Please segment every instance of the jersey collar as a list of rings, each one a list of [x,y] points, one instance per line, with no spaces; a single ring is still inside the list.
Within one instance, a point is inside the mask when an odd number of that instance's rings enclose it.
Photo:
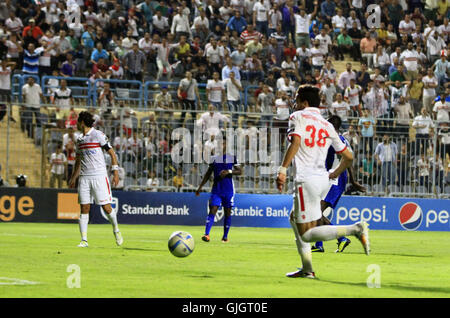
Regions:
[[[307,107],[303,110],[312,111],[318,113],[320,113],[320,109],[315,107]]]
[[[84,135],[86,136],[90,135],[90,134],[93,130],[94,129],[92,126],[91,129]]]

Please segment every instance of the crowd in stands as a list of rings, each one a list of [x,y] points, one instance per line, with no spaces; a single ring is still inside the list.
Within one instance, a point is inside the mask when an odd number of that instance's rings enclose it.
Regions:
[[[143,166],[154,161],[153,156],[171,153],[170,130],[181,125],[191,128],[195,124],[216,127],[225,125],[287,128],[287,120],[293,109],[293,95],[300,84],[311,84],[320,88],[322,101],[320,109],[325,117],[334,114],[341,117],[346,136],[359,155],[360,178],[377,183],[405,185],[417,177],[403,175],[400,162],[418,166],[421,185],[428,185],[432,181],[431,161],[435,160],[442,187],[448,174],[450,149],[449,115],[450,109],[450,45],[450,14],[447,0],[190,0],[181,1],[100,0],[5,0],[0,5],[0,96],[6,99],[11,88],[10,76],[14,73],[42,76],[87,77],[92,82],[99,79],[116,79],[173,83],[152,86],[156,91],[149,106],[152,111],[141,123],[140,134],[136,132],[137,124],[132,109],[117,100],[117,86],[104,81],[98,91],[97,105],[90,109],[97,115],[99,126],[108,129],[117,151]],[[22,114],[21,126],[33,136],[32,124],[54,120],[60,127],[75,128],[76,124],[73,95],[67,81],[57,80],[48,100],[32,76],[22,88],[24,103]],[[186,119],[188,110],[207,110],[204,117]],[[256,86],[246,104],[242,99],[243,90],[250,85]],[[338,74],[334,65],[345,60],[346,70]],[[177,177],[180,172],[165,161],[158,161],[173,170],[171,177]],[[127,123],[122,127],[114,127],[114,120],[120,117]],[[150,168],[149,177],[154,185],[158,171]],[[182,185],[184,181],[176,178],[170,184]],[[118,132],[123,128],[126,133],[121,142]],[[55,104],[56,108],[42,107],[41,104]],[[182,113],[174,121],[173,110]],[[367,11],[367,6],[376,4],[374,11]],[[69,151],[65,142],[63,149],[67,156]],[[401,156],[409,156],[411,160],[400,160]],[[206,84],[206,89],[200,89],[198,84]],[[230,112],[231,116],[224,116],[221,112]],[[6,115],[0,111],[0,120]]]

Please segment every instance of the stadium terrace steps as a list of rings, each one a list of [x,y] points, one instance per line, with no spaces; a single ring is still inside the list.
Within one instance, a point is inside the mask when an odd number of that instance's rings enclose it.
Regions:
[[[8,178],[7,182],[12,186],[16,186],[16,176],[19,174],[25,174],[27,177],[27,186],[34,187],[41,187],[41,154],[39,148],[34,145],[33,139],[29,138],[25,133],[21,131],[18,111],[18,107],[14,107],[13,116],[17,123],[10,122],[9,138],[9,157]],[[1,176],[6,179],[6,169],[7,127],[6,119],[5,117],[1,123],[0,121],[0,163],[2,166]]]

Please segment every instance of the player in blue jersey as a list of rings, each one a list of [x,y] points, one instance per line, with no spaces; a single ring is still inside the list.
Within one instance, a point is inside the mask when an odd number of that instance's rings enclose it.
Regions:
[[[224,140],[222,154],[217,155],[212,157],[210,165],[195,194],[198,196],[203,186],[209,179],[212,173],[214,173],[214,180],[211,192],[211,196],[209,202],[209,213],[206,222],[205,233],[202,237],[202,241],[209,242],[210,240],[210,231],[214,222],[215,216],[220,206],[223,206],[225,215],[224,224],[224,233],[222,239],[224,243],[228,242],[228,235],[231,224],[231,213],[234,203],[234,187],[232,175],[242,175],[242,170],[237,161],[235,156],[226,153],[226,143]]]
[[[324,200],[321,201],[321,209],[323,214],[322,219],[318,221],[318,225],[333,225],[326,216],[336,207],[339,200],[345,191],[348,180],[356,190],[364,193],[367,190],[353,178],[352,168],[350,167],[345,171],[335,180]],[[337,166],[338,162],[336,159],[336,150],[331,146],[328,151],[325,164],[327,171],[333,169]],[[351,243],[350,239],[343,237],[339,237],[337,243],[338,247],[335,253],[342,252]],[[339,116],[333,115],[328,120],[334,127],[337,132],[339,132],[342,122]],[[311,251],[314,252],[324,252],[323,242],[319,241],[312,246]],[[338,134],[340,138],[347,147],[351,149],[350,145],[343,135]]]

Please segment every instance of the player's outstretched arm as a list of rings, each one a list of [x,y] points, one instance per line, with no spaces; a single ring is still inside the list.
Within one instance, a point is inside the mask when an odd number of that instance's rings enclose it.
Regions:
[[[196,196],[200,196],[199,195],[204,184],[206,184],[207,181],[210,177],[213,172],[213,167],[211,166],[210,165],[202,180],[197,190],[196,191]]]
[[[112,184],[115,188],[118,185],[119,181],[119,176],[118,169],[119,169],[117,157],[113,148],[110,148],[108,151],[109,156],[110,154],[111,159],[111,163],[113,172],[113,177]]]
[[[72,175],[69,182],[69,188],[75,188],[76,181],[79,175],[80,169],[80,156],[78,155],[76,155],[76,159],[75,164]]]
[[[292,160],[299,149],[301,140],[299,136],[297,135],[292,135],[291,138],[291,142],[286,152],[281,166],[279,167],[278,172],[276,183],[277,183],[277,189],[281,192],[282,192],[284,185],[286,181],[286,173],[287,167],[291,164]]]
[[[338,166],[334,171],[329,174],[329,178],[331,179],[335,179],[342,173],[352,165],[353,159],[353,153],[347,148],[341,153],[342,159],[339,165]]]

